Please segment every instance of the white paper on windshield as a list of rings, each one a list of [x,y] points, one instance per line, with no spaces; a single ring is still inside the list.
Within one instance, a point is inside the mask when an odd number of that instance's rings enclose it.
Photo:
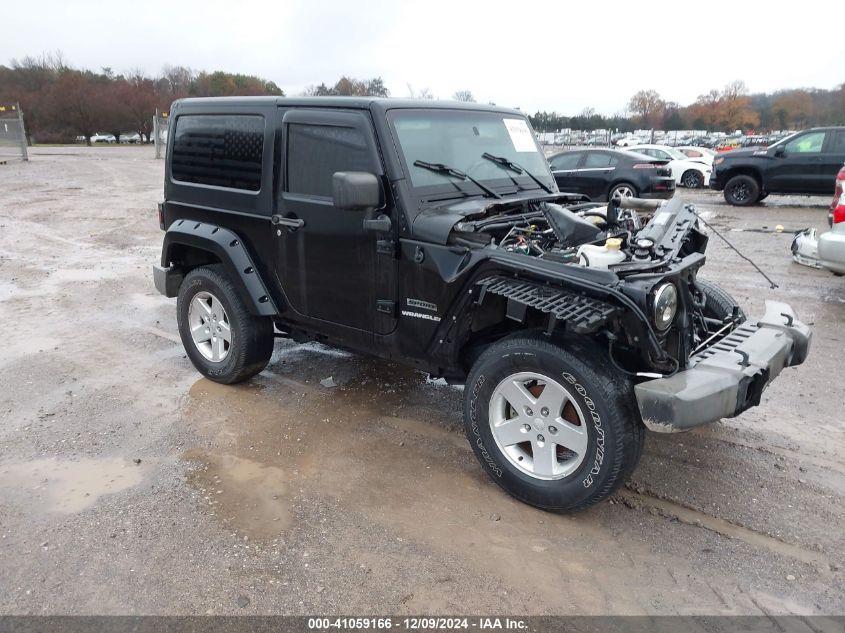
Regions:
[[[503,121],[516,151],[519,152],[536,152],[537,150],[535,142],[527,123],[524,119],[520,119],[504,118]]]

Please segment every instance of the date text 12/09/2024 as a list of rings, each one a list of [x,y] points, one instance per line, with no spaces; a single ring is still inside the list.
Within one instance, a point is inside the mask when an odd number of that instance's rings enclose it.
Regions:
[[[472,629],[485,630],[525,630],[528,626],[524,620],[516,618],[480,617],[475,618],[421,617],[392,618],[388,617],[341,617],[339,618],[309,618],[307,626],[311,630],[328,630],[332,629],[349,630],[388,630],[392,629],[405,630],[438,630],[449,629],[468,630]]]

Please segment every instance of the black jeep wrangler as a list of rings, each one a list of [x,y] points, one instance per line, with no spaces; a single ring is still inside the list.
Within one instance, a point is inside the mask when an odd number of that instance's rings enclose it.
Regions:
[[[178,327],[188,355],[200,373],[223,384],[247,380],[268,365],[275,336],[321,341],[406,364],[464,385],[464,425],[474,452],[494,481],[520,500],[549,510],[576,511],[604,499],[622,484],[638,463],[646,429],[673,433],[737,414],[760,402],[761,393],[783,368],[804,362],[812,334],[785,303],[768,302],[764,317],[749,321],[730,296],[713,284],[697,279],[707,241],[693,207],[680,201],[613,200],[607,207],[558,190],[526,118],[517,111],[471,104],[333,97],[329,98],[221,98],[181,100],[172,105],[160,226],[165,232],[160,266],[154,266],[154,284],[163,295],[177,298]]]

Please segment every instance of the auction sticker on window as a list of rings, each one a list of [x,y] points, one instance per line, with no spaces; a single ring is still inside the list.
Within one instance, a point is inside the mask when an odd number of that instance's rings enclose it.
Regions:
[[[536,152],[537,150],[535,142],[527,123],[524,119],[520,119],[504,118],[503,121],[516,151],[519,152]]]

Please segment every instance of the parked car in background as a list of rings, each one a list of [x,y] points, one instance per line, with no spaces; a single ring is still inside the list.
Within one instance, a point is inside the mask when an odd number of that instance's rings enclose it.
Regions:
[[[713,150],[707,148],[696,146],[679,146],[675,148],[686,156],[690,160],[697,162],[701,162],[711,167],[717,153]]]
[[[771,193],[780,194],[829,195],[831,184],[845,161],[845,127],[828,127],[804,130],[782,140],[766,149],[743,148],[718,156],[714,161],[710,184],[711,189],[724,192],[725,200],[731,205],[746,206],[758,202]]]
[[[140,134],[136,132],[129,132],[124,134],[121,134],[119,142],[122,144],[139,144],[143,142],[143,140]]]
[[[734,150],[740,147],[740,139],[736,137],[721,138],[712,145],[712,149],[720,153]]]
[[[835,196],[831,209],[830,219],[831,225],[831,231],[825,233],[820,236],[818,244],[818,253],[821,264],[830,271],[839,276],[845,275],[845,193],[840,193],[837,199]],[[845,168],[840,174],[845,178]],[[840,183],[838,189],[842,188]]]
[[[604,201],[618,197],[631,197],[665,199],[671,198],[675,190],[675,181],[666,161],[633,152],[608,149],[586,149],[561,153],[548,158],[549,164],[560,191],[584,194],[592,201]]]
[[[632,136],[628,136],[615,141],[616,146],[621,147],[627,147],[642,144],[642,139]]]
[[[660,145],[636,145],[625,150],[650,156],[667,162],[677,185],[681,185],[690,188],[697,188],[706,187],[709,183],[711,167],[700,161],[693,161],[677,149]]]
[[[748,135],[740,138],[740,147],[767,147],[770,143],[768,135]]]
[[[816,228],[809,228],[797,234],[794,239],[791,247],[793,258],[798,263],[816,268],[826,268],[838,276],[845,275],[845,166],[843,166],[836,178],[834,194],[831,204],[828,219],[831,230],[818,237]]]
[[[90,141],[93,145],[93,143],[115,143],[117,138],[112,134],[104,134],[96,133],[90,137]]]

